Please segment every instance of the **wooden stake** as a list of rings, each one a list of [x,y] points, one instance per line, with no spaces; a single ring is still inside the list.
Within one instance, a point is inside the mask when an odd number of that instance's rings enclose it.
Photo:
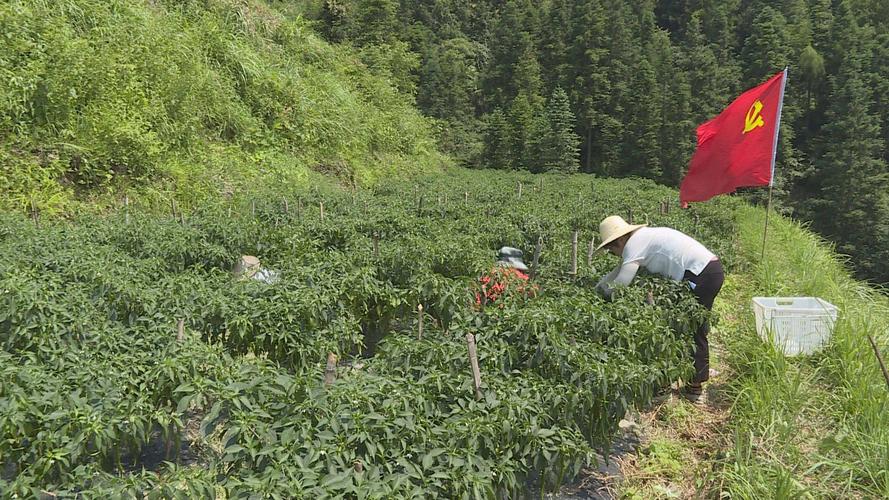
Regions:
[[[649,305],[653,306],[654,304],[654,298],[653,293],[652,291],[648,291],[646,299],[646,303]]]
[[[517,198],[520,200],[522,196],[522,193],[523,185],[521,181],[518,182],[518,187]]]
[[[889,373],[884,362],[878,347],[871,335],[867,334],[868,339],[875,353],[878,362],[880,366],[888,387],[889,387]]]
[[[627,211],[627,218],[626,222],[630,224],[634,223],[633,222],[633,213],[631,208],[628,208]]]
[[[530,276],[531,280],[536,277],[540,254],[542,250],[543,241],[542,236],[539,236],[532,262],[532,266]]]
[[[592,237],[589,243],[587,258],[587,267],[591,266],[594,253],[595,249],[595,237]]]
[[[289,214],[289,205],[287,200],[285,196],[283,199],[282,197],[283,203],[283,205],[285,214]]]
[[[125,194],[124,202],[125,214],[125,224],[129,224],[129,209],[128,211],[129,204],[128,195]]]
[[[171,217],[176,218],[176,206],[175,201],[172,197],[170,201],[171,211]]]
[[[571,266],[570,275],[577,275],[577,263],[578,241],[578,230],[574,230],[572,236],[572,241],[571,262]]]
[[[483,284],[481,288],[481,299],[480,304],[481,308],[481,312],[484,312],[484,310],[487,304],[488,299],[487,294],[487,289],[486,285]]]
[[[418,304],[417,308],[418,314],[418,340],[422,340],[423,335],[424,319],[423,308],[422,304]]]
[[[323,202],[319,202],[320,215],[320,219],[323,223],[324,219],[324,206]]]
[[[178,343],[183,341],[185,337],[184,328],[184,322],[183,318],[178,320],[177,331],[177,339]]]
[[[327,362],[324,374],[324,385],[327,386],[331,385],[336,379],[336,371],[337,357],[335,353],[328,353]]]
[[[475,339],[472,333],[466,333],[466,340],[468,348],[473,379],[473,383],[476,401],[481,399],[481,381]]]
[[[254,216],[255,218],[256,212],[256,204],[255,200],[251,200],[251,210],[252,216]]]
[[[464,204],[468,204],[469,200],[469,194],[468,192],[464,192]]]

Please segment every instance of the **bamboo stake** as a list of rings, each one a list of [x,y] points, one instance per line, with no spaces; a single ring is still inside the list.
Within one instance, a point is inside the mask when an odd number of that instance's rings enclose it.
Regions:
[[[324,206],[323,202],[319,202],[320,215],[320,219],[323,223],[324,219]]]
[[[379,237],[378,233],[374,233],[372,237],[373,253],[373,255],[374,259],[380,258],[379,257]]]
[[[468,204],[469,200],[469,194],[468,192],[464,192],[464,204]]]
[[[184,328],[184,322],[183,318],[178,320],[177,329],[177,339],[178,343],[183,341],[185,337]]]
[[[518,184],[517,198],[520,200],[522,196],[523,185],[521,181],[519,181]]]
[[[479,366],[478,362],[476,345],[474,336],[470,333],[466,333],[466,340],[468,348],[473,379],[473,383],[476,401],[481,399],[481,382]]]
[[[418,315],[418,340],[422,340],[423,335],[424,323],[423,305],[419,303],[417,307]]]
[[[324,385],[327,386],[331,385],[336,379],[336,369],[337,357],[335,353],[328,353],[327,361],[324,374]]]
[[[571,267],[570,274],[576,276],[577,272],[577,263],[578,241],[578,232],[576,229],[572,234],[572,240],[571,263]]]
[[[124,202],[125,214],[125,224],[129,224],[129,208],[128,210],[129,204],[128,195],[125,194]]]
[[[591,266],[594,253],[595,249],[595,237],[592,237],[589,243],[587,258],[587,267]]]
[[[884,362],[878,347],[871,335],[867,334],[868,339],[873,349],[887,384],[887,387],[889,387],[889,373]]]
[[[285,214],[289,214],[289,206],[288,201],[285,196],[283,199],[282,197],[283,203],[283,205]]]
[[[255,200],[251,200],[251,210],[252,216],[254,216],[255,218],[256,212],[256,204]]]

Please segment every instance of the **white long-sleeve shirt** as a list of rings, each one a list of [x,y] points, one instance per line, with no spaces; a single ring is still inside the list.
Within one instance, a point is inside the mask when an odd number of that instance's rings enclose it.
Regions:
[[[700,243],[681,232],[670,228],[658,227],[644,227],[638,229],[631,235],[622,252],[622,263],[600,281],[597,286],[610,293],[610,285],[628,285],[634,278],[640,267],[644,267],[647,271],[681,282],[686,270],[698,275],[716,256]]]

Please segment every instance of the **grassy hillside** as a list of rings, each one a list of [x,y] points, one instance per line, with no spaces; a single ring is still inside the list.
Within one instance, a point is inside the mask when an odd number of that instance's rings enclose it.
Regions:
[[[738,211],[741,260],[748,264],[735,270],[727,292],[736,302],[727,309],[743,320],[735,329],[724,329],[719,337],[726,350],[726,362],[734,374],[728,382],[728,393],[733,399],[728,433],[732,438],[725,462],[717,470],[720,484],[735,498],[800,498],[804,497],[863,498],[889,498],[889,393],[867,335],[875,338],[885,357],[889,354],[889,298],[851,278],[843,260],[834,253],[831,246],[797,223],[780,218],[771,219],[765,260],[760,260],[764,211],[747,207]],[[749,307],[751,296],[819,296],[840,307],[840,317],[829,346],[816,356],[788,359],[757,339]]]
[[[177,189],[185,200],[197,193],[227,193],[259,180],[298,182],[314,171],[332,174],[349,183],[372,184],[381,177],[438,167],[444,159],[436,152],[431,124],[414,110],[412,97],[400,93],[390,84],[384,65],[377,65],[373,75],[348,48],[327,45],[299,16],[281,14],[260,0],[60,0],[14,0],[0,5],[0,174],[1,206],[23,208],[35,204],[42,213],[71,206],[72,201],[137,189],[150,198],[158,191]]]

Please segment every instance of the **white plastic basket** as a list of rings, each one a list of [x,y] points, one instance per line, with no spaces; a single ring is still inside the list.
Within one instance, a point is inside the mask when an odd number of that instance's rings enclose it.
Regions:
[[[755,297],[752,299],[758,335],[765,340],[771,338],[775,345],[787,356],[794,356],[800,354],[811,354],[817,351],[829,340],[838,316],[838,308],[820,298],[812,297]]]

